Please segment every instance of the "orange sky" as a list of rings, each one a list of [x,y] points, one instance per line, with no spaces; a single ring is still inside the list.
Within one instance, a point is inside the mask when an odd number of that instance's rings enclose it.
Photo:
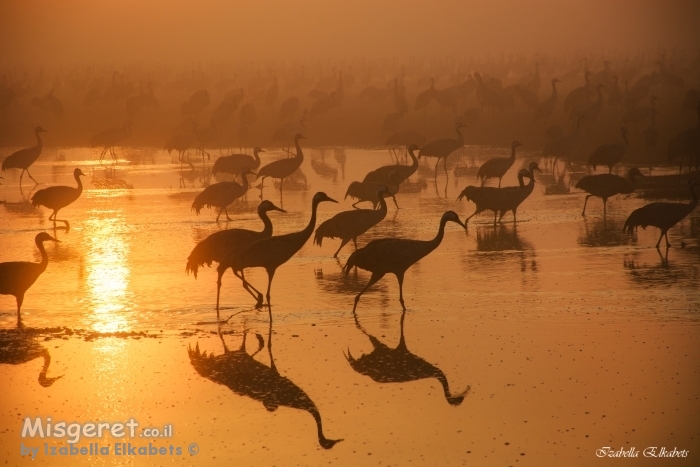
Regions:
[[[690,0],[590,1],[544,0],[475,2],[452,0],[425,1],[421,0],[307,0],[295,2],[284,0],[239,1],[233,0],[188,0],[3,0],[0,4],[0,58],[2,65],[106,61],[110,63],[158,60],[162,61],[264,59],[325,57],[367,57],[465,55],[483,56],[487,54],[514,53],[635,50],[686,45],[694,57],[700,38],[695,23],[700,16],[700,2]]]

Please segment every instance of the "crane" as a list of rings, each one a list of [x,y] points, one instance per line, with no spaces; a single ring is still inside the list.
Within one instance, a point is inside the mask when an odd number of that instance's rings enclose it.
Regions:
[[[201,193],[196,196],[191,209],[196,211],[198,216],[203,206],[210,207],[219,207],[220,209],[216,219],[218,221],[222,212],[225,212],[227,220],[231,221],[226,207],[245,194],[249,187],[247,174],[251,174],[256,175],[248,167],[244,167],[240,172],[240,176],[243,184],[241,185],[234,181],[230,182],[226,181],[213,184],[205,188]]]
[[[661,229],[661,234],[655,248],[659,249],[661,239],[665,237],[667,250],[671,246],[668,240],[667,234],[668,230],[690,214],[696,208],[698,201],[698,196],[693,187],[698,186],[696,181],[691,179],[689,183],[692,199],[691,203],[680,203],[658,202],[651,203],[639,208],[632,212],[625,222],[622,231],[631,234],[640,226],[645,229],[648,226],[653,226]]]
[[[541,119],[546,120],[554,112],[556,105],[558,97],[556,87],[556,83],[562,82],[556,78],[551,80],[552,88],[552,93],[549,99],[545,100],[536,107],[533,113],[533,119],[535,122]]]
[[[28,332],[23,328],[4,331],[0,336],[0,364],[6,364],[17,365],[26,363],[38,358],[43,359],[43,365],[38,377],[39,384],[43,387],[50,387],[54,382],[63,376],[47,378],[47,374],[51,361],[51,357],[49,351],[39,343],[32,333]]]
[[[582,216],[585,216],[585,212],[588,199],[592,196],[602,198],[604,205],[604,217],[606,214],[606,209],[607,199],[618,194],[626,194],[633,193],[636,187],[635,177],[642,175],[638,168],[634,167],[628,171],[628,181],[618,175],[608,174],[590,175],[582,177],[576,184],[576,188],[586,191],[588,194],[585,199]]]
[[[437,175],[437,168],[440,160],[443,160],[445,174],[447,175],[446,161],[448,156],[464,146],[464,139],[460,129],[465,126],[458,121],[455,125],[455,130],[458,136],[457,139],[447,138],[435,140],[426,144],[420,149],[418,157],[436,157],[437,161],[435,167],[435,179]]]
[[[292,175],[301,165],[304,159],[303,153],[299,143],[299,139],[305,139],[305,137],[300,134],[296,134],[294,140],[296,148],[296,153],[295,157],[274,161],[261,168],[257,173],[257,177],[262,179],[260,186],[261,191],[260,196],[262,199],[262,194],[265,178],[268,177],[275,178],[280,180],[280,196],[282,196],[282,191],[284,179]]]
[[[502,178],[505,174],[508,171],[515,161],[516,148],[524,145],[517,141],[512,141],[512,147],[511,156],[508,158],[503,157],[499,158],[493,158],[485,162],[479,169],[477,173],[477,180],[481,179],[481,186],[483,186],[486,180],[490,178],[499,178],[499,189],[501,184]]]
[[[399,300],[403,309],[406,309],[403,297],[403,287],[404,275],[407,269],[434,250],[440,245],[444,236],[446,222],[454,222],[465,228],[467,228],[460,220],[458,215],[452,211],[447,211],[442,215],[437,235],[431,240],[425,241],[409,239],[391,238],[385,238],[374,240],[351,254],[344,268],[346,279],[352,267],[357,267],[371,272],[372,274],[368,282],[361,292],[355,297],[353,310],[353,314],[361,297],[367,289],[378,281],[387,273],[391,273],[396,276],[400,289]]]
[[[41,232],[35,236],[35,243],[41,254],[41,261],[37,263],[21,261],[9,262],[0,263],[0,294],[15,296],[17,305],[17,326],[22,328],[21,309],[26,291],[31,287],[45,270],[48,264],[48,255],[43,244],[46,241],[60,242],[46,232]]]
[[[66,186],[53,186],[37,191],[32,198],[32,207],[43,206],[53,210],[53,214],[49,217],[49,221],[53,221],[54,229],[56,228],[56,222],[63,222],[67,231],[70,227],[68,220],[60,220],[56,218],[58,211],[76,201],[82,193],[83,187],[80,177],[85,175],[78,167],[74,171],[74,177],[77,183],[77,188]]]
[[[24,172],[26,171],[29,177],[38,185],[38,183],[31,175],[28,169],[40,156],[43,147],[40,135],[41,132],[47,132],[41,127],[35,127],[35,135],[37,140],[37,144],[30,148],[22,149],[13,153],[2,161],[2,171],[4,172],[9,169],[16,168],[22,169],[20,177],[20,190]]]
[[[628,137],[629,133],[625,127],[621,127],[621,133],[624,143],[610,143],[599,146],[590,156],[587,165],[593,167],[594,171],[598,165],[606,165],[609,169],[609,173],[611,173],[612,169],[624,156],[627,152],[628,148]]]
[[[107,152],[109,152],[116,163],[117,159],[114,148],[121,142],[129,137],[131,132],[132,123],[128,121],[121,127],[111,128],[103,131],[97,134],[90,139],[90,147],[96,147],[101,146],[103,149],[100,155],[100,162],[101,164]]]
[[[238,174],[246,167],[253,171],[255,171],[260,165],[261,161],[258,153],[266,152],[259,147],[255,147],[253,151],[253,156],[245,154],[233,154],[220,157],[216,160],[212,169],[212,174],[215,175],[220,172],[232,174]]]

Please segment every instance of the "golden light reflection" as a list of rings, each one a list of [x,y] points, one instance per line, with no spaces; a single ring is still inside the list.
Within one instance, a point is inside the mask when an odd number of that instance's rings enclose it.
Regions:
[[[130,249],[128,238],[128,229],[120,210],[99,213],[110,217],[91,217],[86,223],[88,249],[87,260],[87,270],[88,298],[92,305],[92,327],[95,331],[102,332],[128,331],[130,327],[128,314],[131,310],[131,294],[129,290],[130,271],[128,265],[128,260]]]

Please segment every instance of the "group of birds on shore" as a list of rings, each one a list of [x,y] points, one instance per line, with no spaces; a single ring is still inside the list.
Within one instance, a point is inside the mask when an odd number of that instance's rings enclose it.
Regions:
[[[246,279],[244,271],[251,268],[265,268],[268,280],[265,298],[270,306],[272,283],[276,270],[299,251],[315,231],[314,243],[321,246],[324,238],[340,238],[340,247],[335,251],[334,258],[351,240],[356,247],[344,266],[345,276],[354,266],[371,272],[371,277],[363,289],[355,298],[354,310],[365,291],[389,272],[395,275],[399,285],[399,299],[404,311],[403,284],[405,271],[440,245],[448,222],[454,222],[466,230],[469,219],[485,210],[494,212],[494,227],[508,211],[513,213],[513,223],[517,222],[517,208],[533,193],[536,171],[541,171],[534,161],[518,172],[518,186],[501,187],[501,179],[515,162],[516,148],[523,145],[517,141],[512,142],[510,157],[491,158],[480,167],[477,175],[480,185],[468,185],[458,197],[476,203],[476,210],[462,222],[455,211],[447,211],[441,216],[437,235],[429,241],[397,238],[384,238],[372,241],[357,249],[357,239],[385,218],[388,210],[386,198],[392,196],[398,209],[396,197],[402,183],[418,170],[418,157],[435,157],[439,163],[463,146],[461,129],[463,125],[458,122],[455,126],[459,138],[438,140],[426,144],[421,148],[414,144],[406,148],[412,161],[411,165],[393,164],[380,167],[368,173],[363,181],[351,183],[346,194],[358,199],[352,210],[340,212],[316,227],[318,205],[323,202],[338,202],[321,191],[313,196],[310,221],[303,230],[282,235],[273,235],[273,225],[267,213],[271,211],[286,212],[268,200],[263,200],[257,209],[264,226],[262,231],[233,228],[214,233],[197,244],[187,259],[186,272],[192,272],[196,278],[200,267],[217,262],[217,320],[219,316],[220,293],[224,272],[230,268],[245,289],[256,301],[256,309],[263,306],[263,294]],[[260,168],[260,148],[255,148],[253,156],[235,155],[220,157],[214,164],[215,171],[231,173],[240,177],[243,184],[225,181],[210,185],[195,198],[191,208],[198,212],[205,206],[220,208],[216,220],[224,213],[231,220],[226,209],[235,200],[245,195],[250,186],[247,177],[254,174],[261,179],[260,198],[265,178],[279,179],[281,199],[283,182],[299,168],[305,158],[299,141],[305,137],[298,133],[294,139],[297,154],[270,163]],[[631,233],[638,227],[656,226],[662,231],[656,248],[665,236],[668,249],[667,231],[689,214],[697,206],[696,182],[691,180],[690,189],[693,200],[689,203],[658,202],[649,204],[632,212],[625,223],[623,231]],[[42,242],[59,240],[45,233],[39,233],[35,240],[42,255],[41,263],[17,262],[0,263],[0,294],[15,295],[17,302],[18,323],[21,323],[21,306],[25,293],[47,267],[48,259]],[[583,176],[575,186],[587,192],[582,215],[591,196],[599,197],[603,200],[605,216],[607,199],[617,194],[632,193],[635,188],[635,177],[642,176],[638,168],[631,168],[626,179],[611,173]],[[77,167],[73,173],[78,187],[56,186],[38,190],[32,198],[32,204],[45,206],[53,210],[50,221],[64,223],[67,230],[70,226],[68,221],[57,219],[59,210],[74,202],[82,194],[81,170]],[[41,153],[41,127],[36,127],[37,146],[14,153],[3,161],[3,168],[21,168],[24,174]],[[607,165],[610,171],[623,158],[618,151],[607,151],[600,148],[591,155],[588,165]],[[499,179],[498,187],[483,186],[490,177]],[[358,209],[356,203],[371,202],[372,209]]]

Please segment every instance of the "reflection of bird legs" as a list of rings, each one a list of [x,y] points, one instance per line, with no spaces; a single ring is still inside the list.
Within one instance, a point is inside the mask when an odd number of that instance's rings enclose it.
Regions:
[[[180,151],[179,154],[179,160],[181,164],[181,172],[182,170],[182,166],[183,162],[185,162],[190,166],[193,171],[194,169],[194,168],[193,164],[188,161],[190,160],[185,160],[184,156],[185,152],[186,151]]]
[[[661,250],[657,248],[657,253],[658,253],[662,263],[662,265],[666,268],[670,267],[669,266],[668,259],[668,248],[666,248],[665,252],[665,256],[659,251]]]
[[[31,179],[35,182],[35,186],[39,184],[31,175],[28,169],[27,167],[27,169],[23,169],[20,176],[20,190],[21,188],[22,182],[22,178],[25,171]]]

